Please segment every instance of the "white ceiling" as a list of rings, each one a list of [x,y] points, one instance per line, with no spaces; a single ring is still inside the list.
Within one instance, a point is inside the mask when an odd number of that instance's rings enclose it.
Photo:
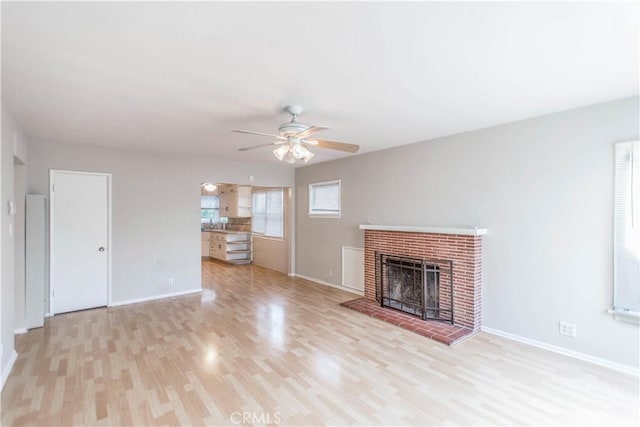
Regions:
[[[273,133],[288,116],[280,109],[291,102],[306,106],[300,122],[331,127],[322,137],[361,145],[362,153],[638,94],[638,3],[187,3],[2,3],[2,96],[33,140],[95,144],[157,151],[214,154],[236,160],[277,162],[268,148],[240,153],[236,148],[270,142],[268,138],[230,133],[231,129],[244,129]],[[338,152],[316,149],[315,162],[346,156]]]

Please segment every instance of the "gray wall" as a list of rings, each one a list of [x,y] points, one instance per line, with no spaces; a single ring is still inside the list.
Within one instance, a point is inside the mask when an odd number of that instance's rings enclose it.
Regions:
[[[28,190],[33,193],[48,194],[49,169],[58,169],[112,173],[112,303],[201,288],[200,245],[200,186],[202,182],[231,182],[249,185],[248,175],[255,175],[255,185],[276,186],[293,186],[294,170],[284,166],[233,162],[212,158],[168,154],[158,154],[84,145],[70,145],[47,143],[32,143],[30,147],[30,162],[28,172]],[[174,277],[174,286],[168,287],[168,277]]]
[[[639,98],[634,97],[391,149],[296,169],[296,273],[339,284],[341,275],[341,245],[363,247],[363,233],[357,227],[362,223],[456,227],[480,226],[488,229],[484,251],[483,325],[492,328],[627,365],[638,367],[639,360],[639,333],[636,325],[616,321],[605,311],[612,306],[612,217],[613,195],[613,142],[639,139]],[[307,217],[308,183],[342,179],[342,219],[316,219]],[[577,338],[562,337],[558,332],[559,320],[577,324]]]
[[[0,315],[0,340],[2,347],[1,367],[4,374],[15,349],[14,340],[14,334],[16,315],[15,305],[16,301],[15,266],[15,235],[21,231],[16,229],[16,216],[9,215],[7,207],[9,201],[15,201],[14,186],[14,162],[26,164],[27,160],[27,143],[25,137],[6,105],[2,101],[1,110],[1,149],[0,154],[1,168],[1,200],[0,229],[1,250]],[[15,230],[13,235],[9,234],[10,225]]]

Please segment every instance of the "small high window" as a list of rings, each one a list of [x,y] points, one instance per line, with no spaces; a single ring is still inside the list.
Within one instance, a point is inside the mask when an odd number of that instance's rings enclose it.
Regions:
[[[334,181],[322,182],[309,185],[309,215],[311,216],[335,218],[339,218],[341,214],[341,180],[336,180]]]

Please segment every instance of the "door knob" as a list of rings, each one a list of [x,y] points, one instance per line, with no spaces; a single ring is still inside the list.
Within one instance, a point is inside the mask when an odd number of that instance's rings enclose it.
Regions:
[[[104,252],[105,250],[105,248],[103,247],[99,247],[99,249],[97,249],[101,252]]]

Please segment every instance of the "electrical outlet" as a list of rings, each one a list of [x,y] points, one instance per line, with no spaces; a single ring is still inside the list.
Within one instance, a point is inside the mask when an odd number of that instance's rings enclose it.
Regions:
[[[575,324],[568,323],[564,322],[559,322],[559,333],[562,335],[573,337],[575,338],[577,335],[577,329]]]
[[[168,277],[168,286],[173,286],[174,282],[174,278],[170,277],[169,279]]]
[[[333,272],[330,268],[328,271],[328,275],[331,276],[332,276]]]

